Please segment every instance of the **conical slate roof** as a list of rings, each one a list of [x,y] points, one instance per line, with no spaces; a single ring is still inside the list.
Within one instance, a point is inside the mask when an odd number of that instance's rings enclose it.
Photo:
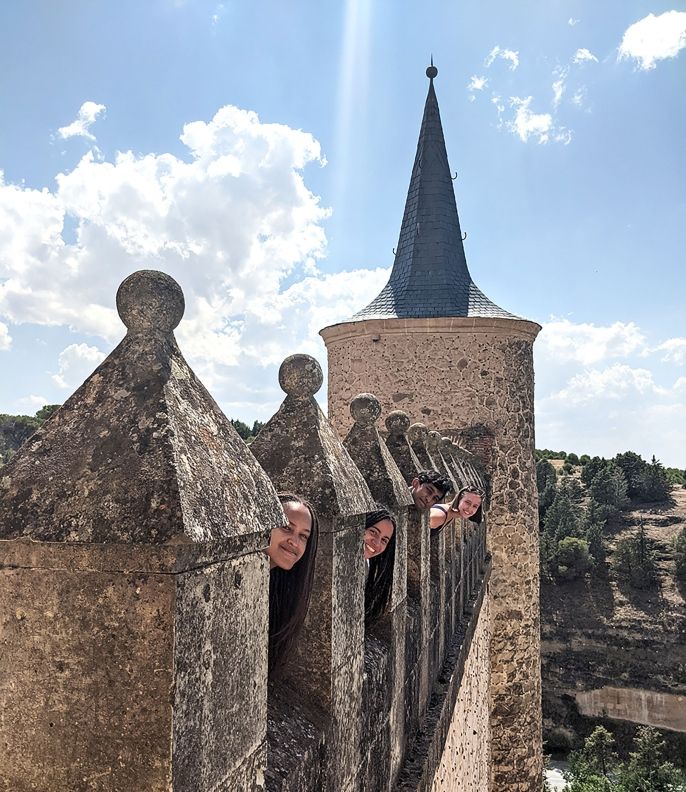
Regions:
[[[438,70],[432,64],[426,72],[430,82],[402,224],[393,267],[388,283],[372,302],[353,317],[353,321],[383,318],[476,317],[519,319],[489,300],[472,281],[466,262],[461,231],[438,105],[433,82]]]

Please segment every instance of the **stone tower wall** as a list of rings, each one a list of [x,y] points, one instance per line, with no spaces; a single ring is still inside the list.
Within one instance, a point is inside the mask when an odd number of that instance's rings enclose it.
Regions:
[[[492,637],[491,664],[492,790],[540,790],[542,771],[537,493],[535,483],[532,345],[540,326],[527,321],[500,319],[440,318],[374,320],[333,326],[321,331],[328,350],[329,419],[343,436],[350,426],[348,403],[360,391],[374,392],[385,414],[398,408],[444,434],[458,434],[460,429],[477,423],[493,431],[489,470],[493,495],[488,509],[489,543],[493,561],[491,592]]]

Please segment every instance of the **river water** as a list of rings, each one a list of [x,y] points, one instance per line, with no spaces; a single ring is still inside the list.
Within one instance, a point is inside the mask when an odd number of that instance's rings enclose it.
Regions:
[[[552,790],[558,791],[566,789],[566,783],[561,772],[568,767],[568,762],[561,760],[557,760],[550,758],[548,763],[548,767],[546,771],[546,778]]]

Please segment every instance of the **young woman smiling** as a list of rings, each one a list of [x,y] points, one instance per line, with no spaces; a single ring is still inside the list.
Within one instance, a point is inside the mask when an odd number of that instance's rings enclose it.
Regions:
[[[460,490],[450,504],[435,505],[431,507],[430,516],[430,523],[431,529],[437,530],[442,528],[458,517],[480,524],[482,520],[482,502],[484,493],[480,488],[472,487],[465,487]]]
[[[363,541],[363,553],[368,569],[365,591],[365,622],[368,626],[378,619],[387,609],[391,594],[395,553],[395,541],[396,521],[390,512],[379,504],[377,509],[366,514]]]
[[[272,529],[269,547],[266,551],[270,564],[269,611],[269,675],[276,675],[287,659],[294,645],[308,610],[313,582],[318,535],[318,523],[315,511],[307,501],[292,493],[282,493],[278,495],[289,525]]]

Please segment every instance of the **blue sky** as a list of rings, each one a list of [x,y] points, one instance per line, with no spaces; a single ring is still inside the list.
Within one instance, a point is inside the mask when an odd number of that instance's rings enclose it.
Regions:
[[[123,335],[114,307],[115,288],[128,273],[142,267],[165,269],[182,283],[189,307],[177,337],[186,356],[228,415],[248,420],[269,418],[282,398],[275,377],[280,359],[299,350],[326,360],[318,329],[347,318],[377,294],[389,276],[428,83],[424,74],[431,52],[440,71],[436,84],[471,273],[478,286],[496,303],[545,327],[536,343],[537,446],[609,455],[629,449],[686,467],[686,329],[685,325],[686,173],[686,4],[639,1],[420,3],[393,0],[325,2],[214,2],[165,0],[77,3],[27,2],[0,4],[0,412],[33,412],[45,402],[62,402]]]

